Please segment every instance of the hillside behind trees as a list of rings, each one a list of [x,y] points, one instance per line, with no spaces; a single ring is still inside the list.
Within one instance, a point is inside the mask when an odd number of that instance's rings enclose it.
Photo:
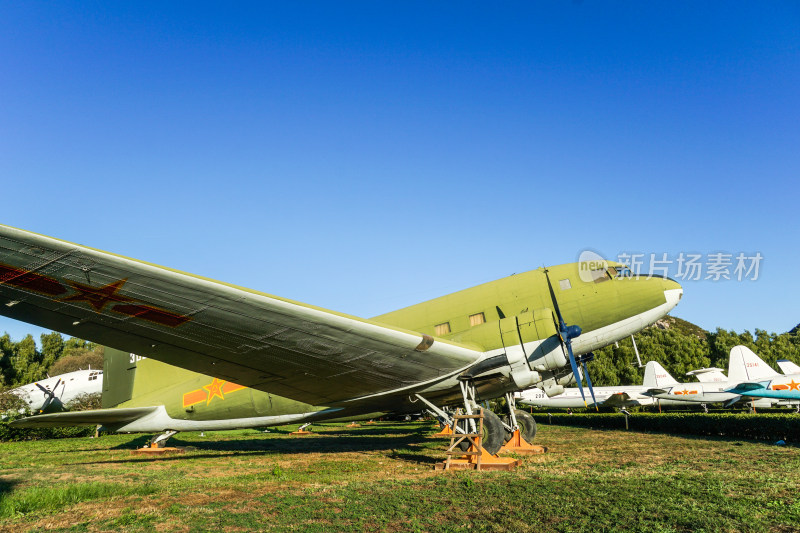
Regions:
[[[690,381],[684,376],[687,371],[710,366],[719,367],[727,371],[729,351],[732,347],[739,344],[749,347],[773,368],[777,369],[776,360],[788,359],[800,364],[800,326],[790,332],[778,334],[756,329],[753,333],[746,331],[739,333],[718,328],[711,333],[691,323],[676,317],[666,317],[636,335],[636,342],[643,365],[650,360],[658,361],[679,381]],[[31,334],[14,343],[7,333],[0,338],[0,386],[11,387],[80,369],[103,367],[103,347],[74,337],[65,340],[58,332],[41,335],[38,347]],[[607,386],[641,384],[644,369],[637,366],[632,342],[629,338],[595,352],[595,359],[590,364],[590,372],[594,386]]]

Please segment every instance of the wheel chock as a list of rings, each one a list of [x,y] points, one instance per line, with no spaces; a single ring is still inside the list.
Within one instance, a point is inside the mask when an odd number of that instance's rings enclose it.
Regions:
[[[290,433],[290,435],[299,436],[303,436],[312,435],[313,433],[314,432],[307,431],[304,429],[297,429],[299,430]]]
[[[453,432],[449,425],[445,425],[439,432],[431,435],[432,439],[434,437],[445,437],[449,436],[453,434]]]
[[[185,448],[180,447],[158,447],[157,443],[152,443],[151,445],[133,450],[131,450],[131,455],[135,455],[154,456],[158,455],[181,454],[185,453]]]
[[[350,422],[346,427],[360,427],[360,424],[356,423],[358,422],[352,421],[354,422]]]
[[[480,451],[476,451],[474,446],[471,446],[468,452],[464,452],[460,458],[451,458],[446,461],[436,463],[434,469],[438,471],[467,469],[482,470],[496,470],[507,471],[512,470],[521,462],[515,459],[507,457],[499,457],[496,455],[492,455],[481,446]]]
[[[547,451],[545,447],[536,445],[532,445],[522,438],[519,430],[518,429],[513,432],[511,439],[501,447],[498,453],[511,452],[521,454],[539,454],[544,453]]]

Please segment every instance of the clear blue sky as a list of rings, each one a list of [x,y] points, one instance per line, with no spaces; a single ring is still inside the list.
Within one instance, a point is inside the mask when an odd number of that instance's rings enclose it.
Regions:
[[[554,2],[502,4],[405,2],[287,3],[63,2],[5,2],[0,9],[0,168],[3,223],[360,316],[373,315],[541,265],[574,261],[585,247],[614,258],[619,252],[763,254],[758,281],[685,281],[685,297],[674,313],[706,328],[788,330],[799,322],[798,179],[800,172],[800,5],[796,2]],[[17,339],[39,328],[0,318],[0,327]]]

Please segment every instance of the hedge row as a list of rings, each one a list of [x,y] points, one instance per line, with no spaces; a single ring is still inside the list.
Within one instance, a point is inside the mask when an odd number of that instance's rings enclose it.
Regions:
[[[85,427],[57,427],[32,429],[11,427],[7,421],[0,421],[0,442],[48,439],[79,437],[85,437],[94,435],[95,430],[95,426]]]
[[[718,436],[775,441],[782,440],[795,443],[800,442],[800,414],[747,414],[725,413],[714,414],[696,413],[633,413],[628,418],[629,429],[635,431],[656,432],[710,436]],[[600,413],[596,414],[533,414],[538,424],[553,424],[586,427],[594,429],[604,429],[625,430],[625,415],[621,413]]]

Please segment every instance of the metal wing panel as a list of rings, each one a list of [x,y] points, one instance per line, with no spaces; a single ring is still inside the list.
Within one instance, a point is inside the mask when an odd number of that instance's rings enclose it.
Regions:
[[[82,411],[47,414],[33,416],[11,421],[10,426],[29,428],[75,426],[102,424],[107,425],[128,423],[152,413],[158,407],[139,407],[137,408],[116,408]]]
[[[422,335],[291,301],[0,225],[0,314],[217,377],[312,404],[321,405],[410,386],[448,376],[475,362],[483,353],[471,346],[438,340],[424,352],[415,350],[423,341]]]

